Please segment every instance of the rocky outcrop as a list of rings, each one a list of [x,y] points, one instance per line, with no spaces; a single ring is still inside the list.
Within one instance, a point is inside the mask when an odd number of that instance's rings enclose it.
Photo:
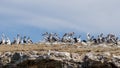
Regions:
[[[13,52],[8,52],[0,53],[0,68],[120,68],[120,56],[115,55],[113,54],[108,53],[110,52],[105,52],[101,54],[91,53],[93,52],[84,54],[71,53],[65,52],[52,51],[48,50],[50,51],[46,51],[43,53],[39,53],[39,51],[29,51]]]

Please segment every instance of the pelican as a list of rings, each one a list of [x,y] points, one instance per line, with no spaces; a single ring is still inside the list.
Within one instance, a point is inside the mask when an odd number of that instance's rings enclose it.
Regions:
[[[4,45],[5,43],[5,35],[3,33],[1,39],[1,44]]]
[[[31,39],[29,38],[31,37],[28,37],[27,42],[28,44],[32,44],[33,43]]]
[[[20,44],[21,43],[21,39],[19,34],[17,34],[17,37],[16,44]]]
[[[90,39],[90,33],[87,33],[87,41],[90,41],[91,37]]]
[[[7,45],[11,45],[11,42],[9,38],[7,37],[6,43]]]

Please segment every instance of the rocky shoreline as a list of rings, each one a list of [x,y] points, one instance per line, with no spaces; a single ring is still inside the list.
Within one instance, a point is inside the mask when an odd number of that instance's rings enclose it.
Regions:
[[[39,51],[26,51],[10,52],[1,52],[0,55],[0,68],[120,68],[120,56],[118,55],[110,54],[109,52],[105,52],[100,54],[97,54],[93,52],[91,52],[84,54],[73,53],[65,52],[54,51],[48,50],[50,51],[43,51],[43,53],[39,53]]]

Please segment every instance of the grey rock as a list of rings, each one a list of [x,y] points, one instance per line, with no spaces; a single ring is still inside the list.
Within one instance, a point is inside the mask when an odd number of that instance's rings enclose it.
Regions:
[[[19,68],[21,68],[22,65],[22,68],[27,68],[23,66],[31,65],[29,66],[34,65],[39,67],[37,68],[44,68],[44,66],[45,66],[49,67],[47,66],[58,68],[120,68],[120,56],[112,55],[112,56],[111,58],[111,54],[108,52],[101,54],[96,54],[93,52],[85,54],[79,55],[81,54],[73,53],[64,52],[52,51],[46,52],[46,54],[38,54],[38,51],[32,51],[28,52],[6,52],[0,55],[0,63],[1,67],[2,65],[4,66],[8,66],[13,67],[11,66],[10,65],[10,64],[15,66]],[[43,65],[40,65],[41,64]]]

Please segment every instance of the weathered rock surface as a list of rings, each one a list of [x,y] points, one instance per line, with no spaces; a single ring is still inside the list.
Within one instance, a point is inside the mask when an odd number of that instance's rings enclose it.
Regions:
[[[91,52],[89,53],[84,54],[70,53],[66,52],[50,51],[50,50],[45,52],[42,54],[38,52],[40,51],[27,51],[21,52],[23,51],[19,52],[8,52],[0,53],[0,68],[120,68],[120,56],[119,56],[112,54],[108,53],[110,52],[105,52],[101,54],[96,54]]]

